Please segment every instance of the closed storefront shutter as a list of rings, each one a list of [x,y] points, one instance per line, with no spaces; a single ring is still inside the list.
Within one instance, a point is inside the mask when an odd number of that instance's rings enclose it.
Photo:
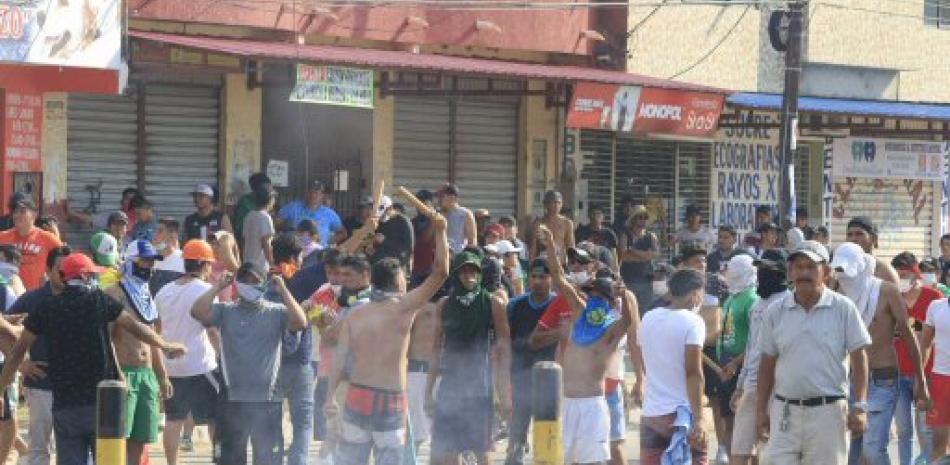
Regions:
[[[676,147],[675,143],[668,141],[637,139],[619,135],[616,142],[615,183],[615,211],[622,212],[622,202],[628,197],[635,205],[645,205],[651,214],[651,229],[660,240],[664,254],[668,253],[668,239],[673,227],[673,217],[671,213],[674,207],[676,166],[675,165]]]
[[[465,204],[471,207],[488,209],[494,217],[513,214],[516,208],[517,168],[517,149],[518,107],[516,103],[460,100],[457,104],[455,132],[457,143],[456,182],[462,193]]]
[[[587,182],[587,191],[588,207],[597,206],[604,208],[608,223],[614,219],[612,204],[614,189],[614,138],[613,133],[608,131],[582,130],[580,134],[580,149],[583,159],[583,165],[580,169],[580,178]],[[577,217],[582,223],[587,221],[586,214],[582,217]]]
[[[932,256],[935,236],[940,230],[939,217],[935,218],[934,213],[939,210],[939,200],[934,198],[942,193],[940,183],[915,180],[855,178],[834,178],[834,190],[832,228],[832,244],[839,244],[845,241],[847,223],[851,218],[864,215],[871,218],[879,230],[879,248],[874,254],[888,260],[903,251],[910,251],[920,258]]]
[[[449,180],[449,170],[451,147],[450,105],[447,99],[411,97],[398,97],[395,101],[393,180],[395,184],[405,186],[414,192],[420,189],[436,189]]]
[[[137,105],[134,87],[130,87],[131,95],[115,96],[71,94],[68,101],[67,164],[67,189],[72,209],[94,215],[99,214],[103,216],[118,209],[122,191],[137,184],[137,166],[136,157],[138,138]],[[62,224],[67,241],[74,246],[85,249],[93,232],[88,228],[75,228]],[[97,196],[99,201],[94,212],[90,204]]]
[[[195,209],[190,193],[197,183],[217,185],[219,149],[219,87],[168,85],[147,85],[145,95],[145,130],[146,142],[145,185],[146,195],[154,203],[156,213],[161,217],[170,217],[181,221]]]
[[[710,183],[712,155],[712,145],[708,143],[677,142],[677,185],[676,212],[674,226],[676,230],[685,225],[685,211],[688,206],[699,207],[704,222],[708,222],[710,217],[709,213],[710,197]]]

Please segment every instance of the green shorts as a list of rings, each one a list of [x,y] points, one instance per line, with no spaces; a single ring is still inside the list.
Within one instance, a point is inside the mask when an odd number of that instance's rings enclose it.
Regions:
[[[124,367],[123,371],[125,375],[128,387],[127,424],[127,438],[142,443],[152,443],[157,442],[159,436],[160,410],[160,389],[156,375],[150,367]]]

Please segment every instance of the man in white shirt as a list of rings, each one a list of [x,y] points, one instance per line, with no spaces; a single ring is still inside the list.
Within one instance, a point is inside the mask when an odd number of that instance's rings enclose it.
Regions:
[[[705,338],[705,327],[702,319],[695,313],[704,300],[705,276],[699,271],[688,269],[674,272],[669,282],[670,306],[653,309],[644,316],[638,332],[638,342],[640,346],[647,376],[640,431],[641,465],[660,465],[662,456],[674,440],[675,426],[682,424],[682,414],[691,414],[689,437],[693,464],[706,463],[706,434],[703,427],[702,394],[703,390],[702,349]]]
[[[173,387],[172,397],[165,402],[166,422],[163,435],[163,443],[168,465],[177,465],[179,444],[184,423],[190,414],[196,424],[207,424],[213,437],[213,422],[220,383],[215,373],[217,368],[216,353],[209,337],[209,330],[191,316],[191,310],[195,302],[212,287],[207,281],[211,273],[214,260],[214,252],[208,243],[197,238],[186,243],[183,252],[185,275],[178,279],[165,285],[154,298],[159,314],[158,329],[166,340],[182,343],[188,350],[187,355],[176,360],[166,359],[166,369]]]
[[[927,415],[927,424],[933,428],[933,453],[930,459],[930,463],[947,464],[947,456],[948,436],[950,436],[950,307],[946,298],[932,302],[929,307],[921,339],[921,350],[926,361],[932,343],[935,352],[934,357],[933,371],[930,378],[931,397],[933,404]]]
[[[152,243],[156,250],[162,255],[163,259],[155,263],[152,275],[149,281],[149,288],[152,294],[156,295],[167,284],[176,280],[185,274],[183,258],[179,240],[180,230],[180,224],[177,220],[170,218],[161,218],[158,223],[158,228]]]

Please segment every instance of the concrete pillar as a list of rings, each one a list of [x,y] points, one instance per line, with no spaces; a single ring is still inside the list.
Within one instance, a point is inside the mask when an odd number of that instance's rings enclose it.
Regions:
[[[262,92],[260,88],[248,89],[246,77],[244,73],[234,73],[226,75],[223,93],[222,148],[219,181],[221,188],[221,198],[225,200],[226,205],[234,205],[237,199],[248,191],[247,180],[250,175],[263,169],[262,164]]]

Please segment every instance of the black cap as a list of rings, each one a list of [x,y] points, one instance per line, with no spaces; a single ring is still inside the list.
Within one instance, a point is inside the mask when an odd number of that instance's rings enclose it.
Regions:
[[[313,180],[315,181],[312,181],[309,187],[310,190],[321,191],[327,190],[325,185],[322,181],[318,180]]]
[[[415,195],[419,200],[426,201],[430,201],[434,199],[434,193],[429,190],[425,189],[422,189],[418,191]]]
[[[543,258],[536,258],[532,260],[528,269],[529,275],[537,272],[545,274],[550,274],[550,270],[547,263],[547,260]]]
[[[20,208],[26,208],[35,212],[37,208],[34,202],[25,194],[21,197],[11,197],[11,205],[14,210]]]
[[[762,256],[758,259],[754,260],[754,265],[758,267],[767,267],[785,271],[787,267],[787,261],[788,257],[786,251],[782,249],[771,249],[763,252]]]
[[[613,299],[614,293],[615,282],[613,279],[605,277],[595,278],[592,282],[584,286],[584,290],[588,292],[595,291],[601,294],[608,299]]]
[[[567,250],[567,254],[569,261],[575,261],[583,265],[592,263],[594,259],[588,251],[581,248],[572,247]]]
[[[655,275],[661,275],[668,276],[672,275],[675,271],[674,267],[667,263],[663,262],[657,262],[653,265],[652,272]]]
[[[686,207],[685,213],[686,217],[688,217],[701,214],[701,210],[699,206],[695,205],[690,205]]]
[[[512,216],[508,215],[503,215],[497,221],[499,224],[512,226],[516,224],[517,224],[515,220]]]
[[[773,230],[780,231],[780,229],[778,225],[772,222],[767,222],[760,225],[756,230],[759,234]]]
[[[733,225],[727,224],[723,224],[718,227],[718,231],[722,232],[724,231],[729,233],[733,236],[737,236],[738,234],[737,230]]]
[[[848,222],[847,227],[848,229],[856,227],[865,230],[869,234],[873,235],[877,235],[878,231],[873,221],[870,217],[866,216],[858,216],[853,218]]]
[[[555,190],[549,190],[544,193],[543,201],[544,203],[553,202],[559,202],[563,203],[563,197],[561,193]]]
[[[128,225],[129,221],[127,214],[121,211],[116,211],[111,213],[108,217],[107,222],[108,226],[118,222],[122,222]]]

